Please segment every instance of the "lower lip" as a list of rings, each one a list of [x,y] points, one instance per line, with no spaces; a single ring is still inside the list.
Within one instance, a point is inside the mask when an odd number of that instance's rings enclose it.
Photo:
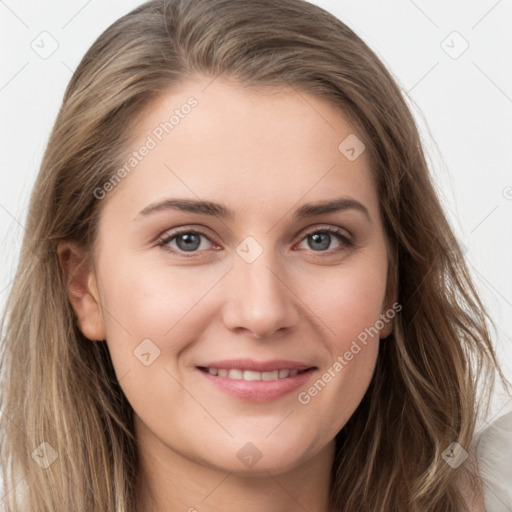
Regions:
[[[303,385],[310,377],[315,369],[311,368],[294,376],[281,379],[264,381],[248,381],[241,379],[231,379],[227,377],[215,376],[207,372],[197,369],[197,371],[212,383],[216,387],[226,393],[238,398],[255,402],[264,402],[278,399],[290,393]]]

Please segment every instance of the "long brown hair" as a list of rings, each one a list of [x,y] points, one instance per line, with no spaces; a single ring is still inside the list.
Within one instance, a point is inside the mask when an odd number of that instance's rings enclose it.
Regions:
[[[135,512],[138,458],[133,426],[133,412],[116,379],[106,343],[87,340],[77,326],[56,251],[58,241],[70,239],[92,250],[102,204],[93,192],[113,177],[124,159],[137,119],[157,97],[195,75],[231,77],[249,86],[288,86],[323,98],[344,113],[364,139],[370,158],[391,255],[389,281],[395,287],[402,310],[394,319],[394,333],[382,343],[373,380],[361,404],[336,438],[336,455],[331,480],[332,502],[336,510],[378,512],[442,512],[460,510],[463,505],[455,480],[466,465],[453,469],[441,454],[453,441],[469,451],[477,420],[478,378],[482,376],[484,404],[488,397],[498,368],[489,333],[490,320],[472,283],[465,261],[434,190],[415,122],[394,79],[374,53],[352,30],[325,10],[301,0],[152,0],[133,10],[106,29],[83,57],[67,88],[33,189],[19,264],[2,322],[0,452],[4,482],[4,501],[9,511],[52,512]]]

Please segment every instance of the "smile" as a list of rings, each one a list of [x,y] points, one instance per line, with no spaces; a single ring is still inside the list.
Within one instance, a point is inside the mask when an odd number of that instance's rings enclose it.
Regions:
[[[239,359],[237,360],[223,360],[200,363],[195,369],[206,379],[210,386],[224,394],[239,400],[255,402],[266,402],[285,397],[300,387],[304,386],[318,368],[304,362],[292,361],[283,359],[267,361],[257,361],[250,359]]]
[[[271,371],[263,371],[263,372],[251,370],[244,370],[236,368],[229,369],[217,368],[210,368],[200,367],[199,369],[214,376],[225,377],[234,380],[257,381],[263,380],[264,381],[269,381],[290,378],[288,377],[293,377],[307,370],[289,369],[282,369]]]

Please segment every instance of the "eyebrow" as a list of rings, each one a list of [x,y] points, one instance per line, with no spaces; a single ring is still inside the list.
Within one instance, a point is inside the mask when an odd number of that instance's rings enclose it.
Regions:
[[[221,204],[210,201],[202,200],[169,198],[150,205],[146,207],[138,213],[135,220],[158,212],[169,210],[176,210],[202,214],[229,220],[233,220],[236,215],[235,211]],[[355,210],[361,212],[371,223],[372,220],[368,210],[362,203],[354,199],[346,197],[341,197],[330,200],[304,204],[296,209],[293,216],[294,220],[298,220],[323,214],[351,210]]]

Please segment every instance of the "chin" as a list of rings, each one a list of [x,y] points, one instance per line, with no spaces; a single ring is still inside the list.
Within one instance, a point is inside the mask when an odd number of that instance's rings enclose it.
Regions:
[[[273,474],[286,473],[305,463],[321,451],[322,447],[315,448],[309,443],[299,444],[300,434],[292,436],[286,434],[271,440],[260,434],[261,437],[248,437],[246,442],[239,438],[229,443],[233,446],[222,452],[216,460],[215,465],[227,471],[254,476],[268,476],[268,473]]]

